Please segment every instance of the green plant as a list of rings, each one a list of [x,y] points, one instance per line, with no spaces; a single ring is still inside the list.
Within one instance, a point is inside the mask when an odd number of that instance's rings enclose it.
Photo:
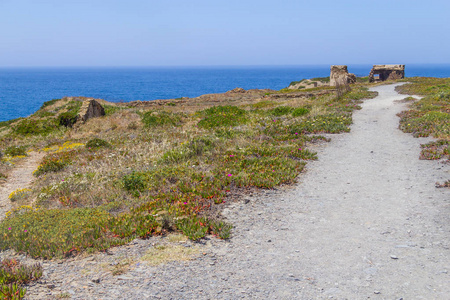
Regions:
[[[24,118],[15,118],[17,119],[13,119],[6,121],[1,121],[0,124],[0,128],[8,126],[11,124],[23,119]]]
[[[38,176],[50,172],[57,172],[61,170],[72,163],[73,158],[77,152],[77,150],[70,150],[72,151],[67,151],[56,153],[47,154],[43,159],[41,163],[38,167],[33,173],[33,175]]]
[[[73,127],[73,125],[77,122],[78,118],[78,114],[76,112],[72,111],[67,111],[69,112],[65,112],[58,115],[57,121],[60,126],[69,127]]]
[[[194,241],[204,237],[208,231],[208,221],[205,219],[199,219],[195,217],[193,218],[187,219],[189,218],[184,218],[177,221],[176,225],[178,229],[182,231],[189,239],[194,240]]]
[[[300,108],[297,108],[292,111],[292,115],[293,117],[297,117],[305,115],[307,115],[310,111],[309,109],[302,107],[298,107]]]
[[[222,239],[227,239],[231,236],[231,232],[233,227],[232,225],[220,220],[215,221],[211,222],[211,229],[212,233]]]
[[[54,99],[44,102],[40,108],[41,109],[42,109],[48,106],[52,105],[61,100],[62,99]]]
[[[235,106],[231,106],[215,106],[204,110],[199,112],[199,115],[203,116],[203,118],[198,124],[199,127],[206,128],[227,127],[234,126],[247,123],[248,119],[246,118],[247,112],[244,110]]]
[[[153,111],[149,111],[142,115],[142,121],[146,127],[162,126],[169,125],[173,126],[177,126],[181,125],[182,115],[180,114],[171,113],[163,111],[157,112]]]
[[[105,113],[106,116],[112,115],[117,112],[125,109],[124,107],[109,105],[103,105],[103,106]]]
[[[35,120],[37,119],[23,119],[17,124],[13,126],[13,131],[18,134],[27,136],[30,135],[45,135],[51,132],[57,128],[53,121],[44,119],[40,120],[41,119]]]
[[[85,145],[86,148],[89,149],[107,148],[111,148],[111,144],[106,141],[99,138],[92,138],[94,139],[90,139]]]
[[[138,196],[140,191],[141,192],[145,189],[146,185],[144,180],[144,176],[140,173],[134,171],[129,174],[125,175],[122,177],[122,181],[123,185],[126,190],[131,192],[135,195]]]
[[[0,225],[0,249],[4,250],[9,249],[13,249],[20,253],[26,253],[32,257],[52,258],[53,257],[65,257],[73,255],[85,249],[103,250],[115,245],[122,244],[128,240],[118,239],[108,234],[107,225],[111,218],[109,213],[96,209],[82,208],[60,210],[56,209],[48,210],[35,210],[28,208],[21,208],[8,216]]]
[[[10,146],[5,150],[5,154],[11,156],[11,157],[20,156],[27,156],[27,147],[25,146]]]
[[[31,281],[37,280],[41,277],[43,272],[42,267],[39,263],[32,265],[25,265],[21,264],[19,260],[13,259],[0,259],[0,299],[21,299],[25,296],[26,290],[19,286],[22,284],[25,284]]]
[[[31,191],[31,189],[24,188],[22,189],[18,189],[14,191],[9,195],[8,199],[12,202],[18,201],[24,199],[28,197]]]
[[[1,285],[0,294],[0,299],[3,300],[19,300],[23,299],[26,293],[26,289],[25,289],[21,287],[17,284],[16,283],[12,283],[8,285]]]
[[[270,114],[274,116],[280,116],[285,115],[291,113],[294,109],[291,107],[283,106],[279,106],[269,111]]]

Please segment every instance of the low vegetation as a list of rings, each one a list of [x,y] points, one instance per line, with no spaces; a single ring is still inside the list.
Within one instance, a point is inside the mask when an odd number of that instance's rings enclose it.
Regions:
[[[13,259],[0,259],[0,299],[11,300],[19,300],[24,298],[26,291],[27,290],[21,286],[25,284],[38,279],[42,276],[43,271],[40,264],[28,265],[22,264],[19,260]]]
[[[213,106],[207,102],[185,107],[181,104],[174,106],[164,105],[139,108],[123,105],[118,109],[110,108],[107,116],[89,121],[75,130],[71,128],[68,116],[77,114],[80,104],[73,100],[62,99],[46,102],[34,116],[16,121],[0,129],[1,151],[22,154],[28,150],[46,151],[46,155],[34,173],[36,179],[30,189],[16,191],[10,200],[14,207],[0,224],[0,249],[11,249],[31,256],[49,259],[54,257],[65,258],[84,252],[103,251],[113,246],[125,244],[133,239],[178,232],[192,240],[198,240],[209,234],[226,240],[232,235],[232,225],[221,219],[219,212],[225,205],[251,189],[269,189],[294,182],[308,160],[317,159],[317,154],[309,147],[314,143],[328,140],[319,134],[348,132],[352,121],[352,111],[359,108],[360,99],[376,96],[365,88],[358,86],[339,97],[326,86],[317,97],[283,98],[279,100],[255,98],[250,102]],[[27,126],[31,121],[40,126]]]
[[[443,159],[450,160],[450,78],[409,78],[407,84],[397,87],[401,93],[419,95],[424,97],[410,105],[410,109],[399,114],[400,118],[400,129],[406,132],[411,133],[416,137],[426,137],[431,136],[437,138],[437,141],[423,144],[420,159],[433,160]],[[448,180],[442,187],[448,187]]]

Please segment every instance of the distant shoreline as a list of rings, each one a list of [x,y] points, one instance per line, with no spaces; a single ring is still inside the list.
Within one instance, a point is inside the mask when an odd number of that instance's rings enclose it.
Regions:
[[[104,99],[110,102],[150,101],[161,99],[174,99],[184,97],[192,98],[207,94],[222,93],[237,87],[247,89],[270,89],[277,90],[287,87],[293,81],[310,78],[329,76],[330,65],[313,65],[293,66],[203,66],[188,67],[186,66],[172,67],[30,67],[0,68],[0,80],[2,87],[0,91],[0,122],[21,117],[25,117],[35,112],[46,101],[67,96],[81,96]],[[406,64],[406,76],[443,77],[450,77],[450,64]],[[356,65],[348,64],[348,70],[358,76],[367,76],[372,65]]]

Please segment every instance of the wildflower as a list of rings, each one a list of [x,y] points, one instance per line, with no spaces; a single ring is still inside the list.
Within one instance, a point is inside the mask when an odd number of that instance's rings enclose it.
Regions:
[[[297,131],[295,134],[296,135],[298,135]]]
[[[188,202],[184,202],[185,206],[187,203]]]
[[[234,155],[230,155],[230,157],[234,157]]]
[[[303,149],[301,148],[297,149],[301,151]]]
[[[25,234],[27,231],[28,230],[24,230]]]
[[[231,174],[226,175],[229,177],[230,177],[233,175]]]
[[[8,230],[11,230],[11,227],[9,227]]]

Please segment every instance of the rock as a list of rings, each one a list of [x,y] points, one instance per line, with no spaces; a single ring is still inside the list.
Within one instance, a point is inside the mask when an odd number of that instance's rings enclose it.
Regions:
[[[237,87],[239,88],[236,88],[227,92],[228,93],[245,93],[246,91],[245,89],[241,88]]]
[[[54,284],[50,284],[46,286],[48,287],[46,288],[50,289],[54,289],[56,286]]]
[[[390,255],[390,258],[393,259],[398,259],[398,257],[394,255]]]
[[[373,65],[373,67],[369,74],[369,82],[383,81],[390,80],[400,79],[404,78],[405,74],[405,65]],[[378,78],[375,77],[375,75],[378,75]]]
[[[100,283],[101,279],[98,277],[94,277],[92,280],[92,282],[96,283]]]
[[[104,116],[105,115],[105,111],[103,107],[100,103],[93,99],[84,100],[78,115],[78,119],[77,121],[85,122],[89,119],[97,117]]]
[[[353,73],[348,73],[347,66],[345,65],[332,65],[330,69],[330,86],[336,86],[341,85],[352,84],[356,82],[356,77]]]
[[[374,294],[381,294],[381,292],[379,291],[374,291]]]

